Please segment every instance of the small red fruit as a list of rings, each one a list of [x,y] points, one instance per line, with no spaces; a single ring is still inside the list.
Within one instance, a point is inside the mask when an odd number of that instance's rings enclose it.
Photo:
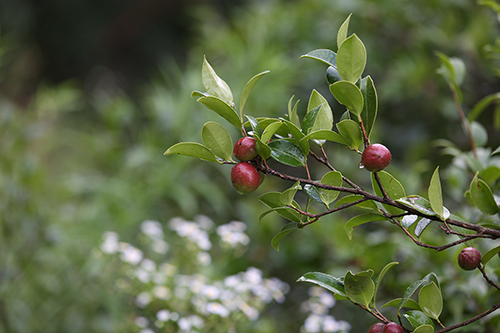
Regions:
[[[462,249],[458,256],[458,264],[462,269],[467,270],[473,270],[479,267],[481,262],[481,253],[476,249],[472,247],[469,247]]]
[[[404,331],[402,327],[398,324],[394,322],[390,322],[386,324],[382,331],[382,333],[404,333]]]
[[[233,153],[238,160],[243,161],[249,161],[255,158],[257,155],[255,139],[251,137],[244,137],[240,139],[239,139],[234,146],[233,151]]]
[[[377,172],[382,170],[390,164],[391,158],[391,154],[388,148],[381,144],[372,144],[365,148],[362,154],[361,163],[366,170],[373,172]]]
[[[385,326],[385,324],[381,323],[377,323],[373,325],[372,325],[369,330],[368,333],[382,333],[383,330]]]
[[[240,194],[249,193],[255,191],[259,187],[261,178],[257,169],[252,165],[246,162],[239,162],[231,169],[231,173],[230,175],[232,184]]]

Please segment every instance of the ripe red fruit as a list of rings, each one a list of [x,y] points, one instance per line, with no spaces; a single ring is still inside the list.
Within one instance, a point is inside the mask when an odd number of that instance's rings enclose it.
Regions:
[[[381,323],[377,323],[373,325],[372,325],[369,330],[368,333],[382,333],[383,330],[385,326],[385,324]]]
[[[244,137],[240,139],[239,139],[234,146],[233,151],[233,153],[238,160],[243,161],[249,161],[253,159],[257,156],[257,153],[255,145],[255,139],[251,137]]]
[[[260,176],[258,170],[252,165],[246,162],[238,162],[231,170],[231,180],[232,184],[240,194],[254,192],[259,186],[260,184]]]
[[[394,322],[388,322],[384,327],[382,331],[382,333],[404,333],[404,331],[402,327],[398,324]]]
[[[391,158],[391,154],[389,150],[384,145],[378,144],[372,144],[365,148],[362,154],[361,163],[366,170],[373,172],[377,172],[382,170],[390,164]]]
[[[458,256],[458,264],[462,269],[467,270],[473,270],[479,267],[481,262],[481,253],[476,249],[472,247],[469,247],[462,249]]]

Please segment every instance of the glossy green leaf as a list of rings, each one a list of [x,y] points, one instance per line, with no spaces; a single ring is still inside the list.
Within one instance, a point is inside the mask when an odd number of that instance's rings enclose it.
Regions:
[[[347,195],[338,200],[335,204],[335,207],[339,207],[359,200],[365,197],[361,196],[363,195]],[[370,200],[366,200],[356,205],[358,207],[371,210],[378,211],[378,207],[377,206],[374,202]]]
[[[298,181],[288,189],[281,193],[280,198],[279,196],[280,202],[284,205],[292,205],[294,197],[297,191],[302,189],[299,182]]]
[[[294,222],[301,222],[301,216],[298,212],[293,209],[289,207],[284,206],[280,199],[281,193],[272,191],[274,192],[269,192],[262,195],[257,198],[267,206],[277,213],[287,219]],[[298,208],[298,204],[296,202],[292,202],[293,206]]]
[[[300,277],[296,282],[307,282],[315,284],[324,288],[332,292],[332,293],[340,295],[344,297],[348,297],[345,293],[344,283],[342,278],[337,278],[328,274],[323,273],[319,272],[308,272]]]
[[[436,55],[440,58],[442,66],[436,71],[442,75],[451,83],[459,87],[463,82],[465,75],[465,65],[463,61],[459,58],[449,57],[443,53],[439,52],[436,52]]]
[[[271,148],[271,157],[277,161],[283,164],[296,167],[300,167],[304,166],[306,161],[304,156],[302,152],[298,147],[291,143],[285,140],[274,140],[267,145]]]
[[[307,196],[314,201],[318,202],[319,203],[324,204],[321,198],[319,193],[319,189],[315,186],[309,184],[305,184],[303,189]]]
[[[434,327],[428,324],[417,327],[413,332],[414,333],[434,333],[435,331]]]
[[[191,97],[206,97],[210,95],[208,93],[204,93],[199,91],[193,91],[191,95]]]
[[[313,127],[318,120],[320,115],[321,105],[318,106],[308,111],[304,117],[303,121],[302,122],[302,131],[304,135],[308,134],[308,133]]]
[[[215,122],[210,121],[210,122],[205,123],[202,129],[202,140],[205,146],[211,150],[215,155],[226,161],[232,161],[232,156],[233,144],[230,135],[226,129],[221,125]]]
[[[243,113],[244,107],[249,96],[255,85],[259,80],[262,76],[270,72],[271,71],[265,71],[256,75],[249,80],[245,86],[241,95],[239,108],[241,120]]]
[[[411,195],[407,197],[403,197],[399,199],[394,199],[398,202],[406,206],[414,209],[421,213],[431,216],[437,216],[437,215],[432,209],[429,201],[426,199],[420,196],[416,195]]]
[[[373,307],[376,308],[376,298],[379,287],[383,278],[389,269],[394,266],[400,263],[396,262],[392,262],[390,263],[389,263],[385,266],[384,267],[375,281],[375,289],[373,299]]]
[[[369,212],[354,217],[347,221],[345,225],[345,229],[348,236],[351,241],[352,237],[352,233],[354,228],[363,224],[376,221],[386,220],[388,219],[384,216],[380,214],[371,212]]]
[[[413,310],[407,312],[403,315],[410,323],[414,329],[423,325],[429,325],[432,329],[434,328],[434,324],[432,320],[432,319],[425,315],[422,311],[417,310]]]
[[[299,128],[294,124],[290,121],[280,118],[280,121],[286,125],[290,133],[301,150],[304,156],[306,156],[309,152],[310,147],[308,142],[307,140],[303,140],[305,136]]]
[[[301,58],[310,58],[315,59],[321,61],[330,66],[332,66],[336,67],[336,54],[334,51],[327,49],[316,49],[306,54],[301,56]]]
[[[220,78],[216,73],[205,57],[204,58],[202,69],[202,81],[203,85],[208,93],[212,96],[217,97],[229,104],[233,104],[233,96],[230,88],[225,81]]]
[[[367,57],[366,49],[363,43],[356,34],[353,34],[344,40],[340,46],[337,53],[337,69],[342,79],[349,82],[354,83],[360,78],[365,68]]]
[[[499,207],[495,201],[493,194],[488,184],[478,177],[478,173],[477,172],[470,185],[470,194],[473,201],[475,205],[482,213],[490,215],[494,215],[500,211]]]
[[[283,238],[290,233],[298,229],[297,225],[298,224],[294,222],[290,222],[284,226],[283,227],[278,234],[275,235],[272,240],[272,246],[277,250],[275,251],[279,251],[279,246]]]
[[[269,146],[265,143],[257,136],[252,136],[255,138],[256,144],[256,150],[258,155],[262,157],[262,159],[266,160],[267,159],[271,156],[271,150]]]
[[[489,251],[482,255],[481,262],[484,265],[486,265],[492,258],[497,256],[500,251],[500,245],[489,250]]]
[[[437,277],[435,273],[428,273],[423,279],[413,282],[405,291],[403,296],[400,301],[398,305],[398,313],[403,307],[407,307],[407,303],[409,302],[410,298],[415,292],[419,288],[424,285],[430,284],[431,282],[435,284],[439,289],[439,282]],[[420,310],[421,310],[420,305],[415,309]]]
[[[330,66],[329,66],[326,71],[326,75],[325,73],[326,79],[328,84],[332,84],[334,83],[342,80],[338,71],[336,67]]]
[[[253,136],[255,137],[256,136],[260,138],[261,136],[262,130],[257,119],[252,116],[246,115],[245,116],[248,120],[248,122],[250,125],[254,134]]]
[[[210,109],[214,111],[224,118],[230,123],[239,129],[241,128],[241,121],[238,115],[234,109],[226,102],[218,97],[212,96],[205,97],[200,97],[197,101],[203,104]]]
[[[347,35],[350,19],[352,14],[352,12],[342,24],[339,29],[337,35],[337,48],[338,50],[347,37]]]
[[[320,182],[323,184],[334,186],[338,186],[338,187],[342,186],[342,174],[337,171],[330,171],[323,176]],[[327,208],[329,208],[329,204],[336,200],[340,192],[331,190],[322,189],[318,189],[321,200]]]
[[[308,133],[315,131],[322,130],[331,130],[333,125],[333,114],[328,102],[317,90],[313,90],[310,96],[307,108],[308,112],[314,109],[319,106],[320,108],[317,116],[312,126],[309,126]]]
[[[344,279],[344,287],[346,296],[354,303],[362,305],[368,308],[374,294],[374,290],[375,286],[373,281],[371,277],[373,276],[373,270],[367,270],[356,274],[352,274],[350,270],[347,272]]]
[[[261,136],[261,138],[262,142],[267,143],[272,139],[272,137],[281,126],[283,125],[282,122],[281,122],[277,120],[277,121],[268,125],[264,130]]]
[[[439,167],[437,167],[434,172],[431,178],[430,185],[428,191],[429,200],[432,210],[442,218],[443,218],[443,213],[444,211],[443,206],[443,202],[441,184],[439,174]]]
[[[367,136],[370,137],[371,132],[373,128],[376,118],[378,110],[378,98],[377,93],[372,79],[369,75],[361,79],[360,85],[360,89],[362,93],[364,102],[363,109],[361,116],[365,129]]]
[[[347,141],[338,133],[332,130],[319,130],[317,131],[311,132],[307,135],[303,137],[300,141],[313,139],[320,140],[324,140],[331,141],[339,143],[346,145],[348,145]]]
[[[292,96],[289,101],[288,106],[288,111],[289,121],[295,125],[295,126],[300,127],[300,121],[297,112],[298,104],[300,100],[296,100],[298,101],[292,106],[292,104],[294,96]]]
[[[359,124],[354,121],[349,119],[345,119],[337,123],[336,126],[338,130],[340,135],[344,138],[350,148],[356,151],[363,142],[363,136]]]
[[[412,299],[410,297],[401,308],[407,308],[416,310],[420,310],[420,307],[418,303]],[[402,298],[396,298],[398,299],[394,299],[384,304],[381,308],[393,307],[397,307],[400,305]]]
[[[339,81],[330,85],[330,90],[332,94],[340,104],[344,105],[348,110],[359,116],[362,113],[364,104],[363,95],[360,89],[354,83],[347,81]]]
[[[188,156],[195,157],[211,162],[218,162],[216,157],[214,153],[209,149],[203,145],[198,143],[188,142],[182,142],[174,145],[165,151],[164,155],[168,155],[175,154]]]
[[[382,186],[384,187],[385,191],[390,198],[395,200],[406,196],[405,191],[403,187],[399,181],[386,171],[381,171],[377,173],[381,182]],[[383,194],[377,182],[375,177],[375,173],[372,173],[372,186],[376,195],[383,196]],[[395,215],[404,213],[404,211],[398,208],[391,206],[387,205],[383,205],[386,210],[391,214]]]
[[[421,288],[418,299],[419,304],[423,313],[429,317],[433,319],[438,320],[443,308],[443,301],[441,291],[435,283],[431,282]]]

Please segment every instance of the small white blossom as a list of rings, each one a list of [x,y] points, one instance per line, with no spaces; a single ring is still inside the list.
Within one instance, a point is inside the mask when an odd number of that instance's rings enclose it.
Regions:
[[[226,308],[221,304],[217,302],[211,302],[207,304],[206,310],[210,313],[218,315],[222,317],[227,317],[229,314],[229,310]]]
[[[140,227],[142,232],[148,236],[153,239],[156,239],[163,238],[163,230],[161,225],[159,222],[150,220],[145,220],[147,221],[142,222]]]
[[[121,253],[120,258],[124,261],[134,265],[136,265],[142,260],[143,256],[143,255],[142,251],[127,243],[120,243],[120,249]]]
[[[161,321],[164,322],[168,321],[170,318],[170,311],[165,309],[158,311],[156,315],[156,318]]]
[[[101,245],[101,251],[107,254],[113,254],[118,252],[119,250],[119,244],[118,240],[119,238],[117,233],[113,232],[105,232],[103,235],[103,239],[104,239],[103,243]]]

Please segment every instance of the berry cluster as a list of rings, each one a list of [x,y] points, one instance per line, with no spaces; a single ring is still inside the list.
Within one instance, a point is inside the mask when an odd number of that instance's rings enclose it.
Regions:
[[[254,165],[249,162],[256,158],[257,154],[255,140],[254,138],[245,136],[237,141],[234,146],[233,153],[237,159],[241,161],[234,166],[231,171],[231,181],[233,185],[239,193],[249,193],[255,191],[261,183],[263,179]]]
[[[368,333],[403,333],[404,331],[402,327],[398,324],[394,322],[390,322],[386,324],[381,323],[377,323],[371,326],[369,330],[368,329]]]

